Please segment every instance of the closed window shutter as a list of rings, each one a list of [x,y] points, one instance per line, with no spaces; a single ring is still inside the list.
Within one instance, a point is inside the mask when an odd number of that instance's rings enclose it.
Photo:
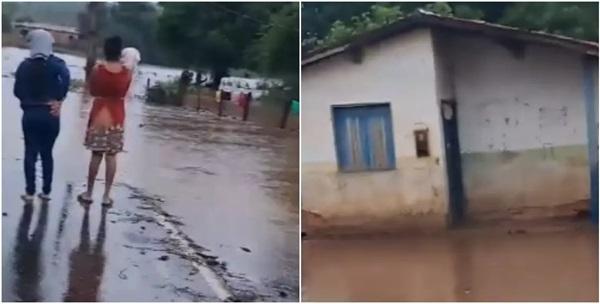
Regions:
[[[336,151],[338,158],[338,166],[341,171],[351,172],[356,171],[383,170],[395,168],[395,161],[391,117],[389,104],[376,104],[372,105],[348,106],[333,107],[334,129]]]

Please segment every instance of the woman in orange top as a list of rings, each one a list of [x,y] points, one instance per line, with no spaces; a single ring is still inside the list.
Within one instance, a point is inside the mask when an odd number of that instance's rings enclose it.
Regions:
[[[131,82],[131,72],[120,63],[120,59],[122,48],[122,41],[120,37],[116,36],[105,40],[104,47],[105,62],[96,65],[91,73],[89,86],[90,94],[95,97],[89,118],[85,141],[85,146],[92,151],[92,157],[89,166],[87,191],[79,195],[80,202],[91,203],[94,184],[102,159],[105,158],[106,174],[106,182],[104,194],[101,203],[106,206],[112,205],[113,201],[110,197],[110,191],[116,171],[116,154],[123,150],[123,142],[125,111],[124,100]]]

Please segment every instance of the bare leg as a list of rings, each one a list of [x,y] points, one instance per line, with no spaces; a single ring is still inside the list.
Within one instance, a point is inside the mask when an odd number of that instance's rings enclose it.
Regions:
[[[116,162],[116,154],[112,153],[112,154],[107,153],[105,157],[106,171],[106,180],[104,196],[104,201],[107,201],[110,197],[110,192],[114,179],[116,172],[117,163]]]
[[[104,154],[101,152],[92,152],[92,157],[89,166],[88,176],[87,191],[87,196],[90,197],[92,196],[94,185],[100,164],[101,164]]]

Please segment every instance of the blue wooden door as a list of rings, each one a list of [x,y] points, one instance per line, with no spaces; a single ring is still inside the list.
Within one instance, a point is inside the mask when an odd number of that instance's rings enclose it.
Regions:
[[[462,179],[462,170],[458,129],[456,102],[447,100],[442,100],[441,105],[441,113],[443,124],[444,141],[446,158],[446,168],[448,180],[448,185],[450,221],[453,225],[462,222],[465,212],[465,206],[464,193]]]

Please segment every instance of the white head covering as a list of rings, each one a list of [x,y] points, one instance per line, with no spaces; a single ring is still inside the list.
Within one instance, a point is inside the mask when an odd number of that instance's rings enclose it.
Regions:
[[[54,38],[52,36],[48,31],[40,29],[36,29],[31,31],[27,34],[26,39],[30,49],[30,57],[42,56],[47,57],[53,53],[52,46],[54,42]]]
[[[141,60],[141,56],[139,51],[135,48],[131,47],[127,47],[122,50],[121,59],[121,63],[126,67],[131,70],[133,70]]]

